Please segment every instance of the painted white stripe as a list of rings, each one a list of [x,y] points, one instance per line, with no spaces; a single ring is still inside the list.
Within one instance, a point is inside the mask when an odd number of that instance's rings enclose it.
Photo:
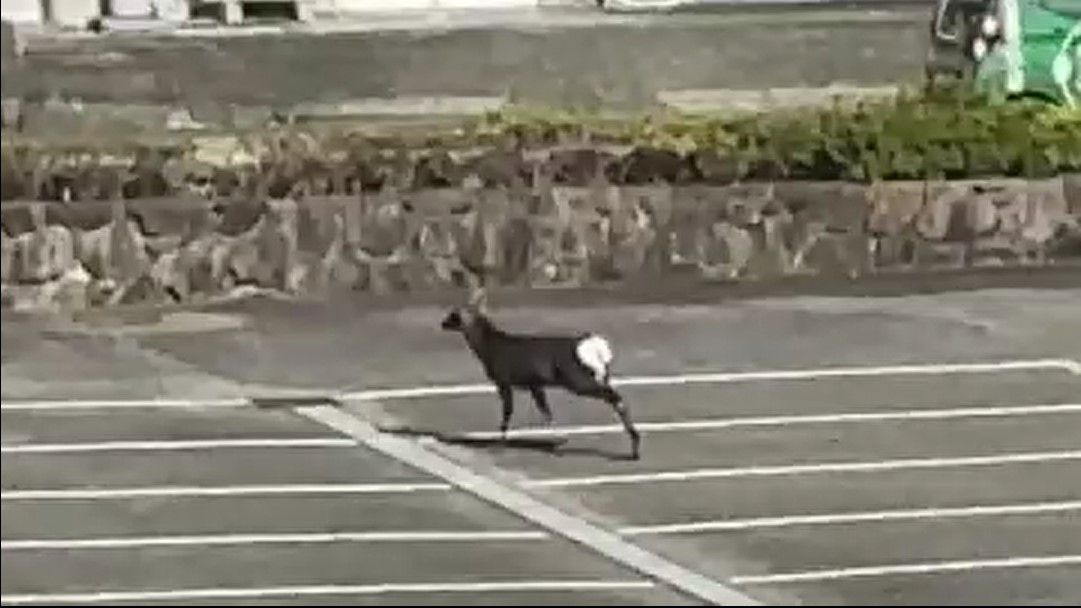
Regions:
[[[828,473],[867,472],[915,469],[926,469],[1077,460],[1081,460],[1081,450],[1073,451],[1014,453],[969,457],[900,459],[877,461],[833,462],[790,465],[731,468],[693,469],[687,470],[540,479],[524,482],[528,487],[580,487],[604,485],[645,483],[668,481],[777,476]]]
[[[1042,360],[992,362],[986,363],[908,365],[859,367],[845,367],[799,370],[777,370],[753,372],[689,374],[670,376],[643,376],[623,378],[612,382],[621,386],[740,382],[757,381],[814,379],[823,378],[910,375],[946,375],[972,373],[988,373],[1012,371],[1028,371],[1046,369],[1060,369],[1072,371],[1077,363],[1066,359],[1046,359]]]
[[[252,402],[246,398],[232,398],[230,399],[155,399],[142,400],[138,399],[128,400],[121,399],[101,400],[54,400],[8,401],[0,402],[0,411],[27,411],[50,410],[85,409],[121,409],[134,408],[163,409],[233,408],[250,407]]]
[[[1062,370],[1081,375],[1081,362],[1068,359],[1038,359],[975,363],[945,364],[925,364],[859,367],[837,367],[813,369],[636,376],[613,378],[612,383],[616,386],[669,386],[674,385],[793,380],[822,378],[903,375],[938,375],[1019,371]],[[49,400],[0,402],[0,411],[17,411],[84,409],[163,408],[242,407],[251,406],[249,399],[231,399],[183,400],[167,399],[135,400]],[[326,395],[343,401],[372,401],[462,395],[490,394],[495,392],[491,384],[464,384],[460,385],[433,385],[391,389],[379,389],[339,392],[333,391]]]
[[[339,397],[344,401],[382,401],[400,399],[412,399],[429,397],[471,395],[495,393],[495,388],[490,384],[464,384],[462,385],[435,385],[393,389],[378,389],[344,392]]]
[[[0,492],[0,500],[9,501],[52,500],[110,500],[167,497],[219,497],[242,496],[292,495],[361,494],[386,494],[449,490],[450,485],[442,483],[377,483],[373,484],[318,484],[219,486],[172,486],[96,489],[14,490]]]
[[[854,99],[895,98],[899,87],[889,85],[876,87],[867,86],[791,87],[773,87],[766,89],[681,89],[659,90],[656,95],[658,102],[681,111],[694,113],[721,109],[744,108],[759,111],[769,108],[794,108],[832,105],[835,98]],[[651,8],[678,5],[681,0],[650,0],[646,3],[639,0],[615,0],[612,4],[616,6],[629,4],[635,8],[645,5]],[[750,0],[760,5],[779,6],[797,4],[801,0]]]
[[[861,567],[763,575],[749,575],[732,577],[730,581],[734,584],[757,584],[805,582],[861,577],[865,577],[971,571],[990,569],[1053,567],[1081,565],[1081,555],[1058,555],[1042,557],[1019,557],[981,560],[933,562]]]
[[[277,597],[299,597],[338,595],[378,595],[396,593],[448,593],[564,591],[649,589],[655,585],[649,580],[524,580],[514,581],[453,583],[386,583],[366,585],[323,585],[256,588],[211,588],[150,591],[101,591],[81,593],[2,595],[0,601],[4,604],[32,604],[172,601],[204,599],[231,599]]]
[[[9,444],[0,446],[0,454],[42,454],[129,451],[155,451],[200,450],[230,448],[322,448],[355,447],[358,442],[344,438],[318,437],[316,438],[278,438],[197,440],[121,441],[90,443],[26,444]]]
[[[823,514],[689,522],[685,523],[633,526],[621,528],[620,533],[628,535],[647,535],[729,531],[809,525],[819,525],[908,520],[1039,514],[1081,511],[1081,500],[1071,501],[1030,503],[1005,505],[987,505],[949,508],[930,508]]]
[[[1066,404],[1043,404],[1008,406],[967,407],[944,409],[913,409],[847,413],[759,417],[713,418],[667,422],[637,422],[636,426],[640,432],[692,431],[747,427],[784,426],[825,423],[862,422],[900,420],[932,420],[977,417],[1000,417],[1048,414],[1081,413],[1081,403]],[[602,434],[621,434],[625,432],[621,424],[559,426],[508,430],[507,436],[515,438]],[[469,439],[494,439],[500,436],[499,432],[481,431],[465,434]]]
[[[422,471],[440,478],[460,489],[509,511],[554,534],[558,534],[647,576],[663,582],[684,593],[703,600],[712,605],[761,605],[758,601],[720,582],[683,567],[629,542],[618,534],[596,526],[582,518],[565,513],[509,483],[503,483],[487,475],[476,472],[436,452],[426,449],[416,441],[380,432],[370,424],[337,408],[326,406],[310,406],[297,409],[298,413],[359,440],[366,446]]]
[[[615,386],[666,386],[690,384],[707,384],[764,381],[796,380],[824,378],[905,375],[940,375],[974,373],[991,373],[1013,371],[1064,370],[1077,373],[1078,362],[1067,359],[1042,359],[958,364],[927,364],[857,367],[841,367],[795,370],[769,370],[749,372],[734,372],[615,377],[611,382]],[[338,397],[344,401],[370,401],[455,395],[484,394],[495,393],[494,388],[488,384],[467,385],[438,385],[400,389],[368,390],[341,393]]]
[[[544,540],[550,536],[543,531],[526,530],[516,531],[425,531],[305,533],[197,535],[117,538],[0,540],[0,548],[4,551],[61,549],[59,550],[144,548],[152,547],[246,545],[396,542],[472,542],[528,540]]]

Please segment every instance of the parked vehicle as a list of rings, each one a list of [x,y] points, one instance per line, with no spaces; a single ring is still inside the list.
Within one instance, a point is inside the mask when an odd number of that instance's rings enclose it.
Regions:
[[[1081,0],[937,0],[931,23],[931,41],[926,66],[928,86],[935,89],[945,77],[957,79],[966,87],[995,99],[1036,98],[1077,108],[1081,102]]]

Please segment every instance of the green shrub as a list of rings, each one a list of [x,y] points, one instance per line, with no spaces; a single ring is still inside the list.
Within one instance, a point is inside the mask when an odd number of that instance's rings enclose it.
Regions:
[[[738,115],[692,115],[663,111],[641,116],[619,116],[548,109],[512,108],[478,117],[454,127],[375,134],[356,124],[316,124],[234,133],[260,161],[244,170],[285,193],[297,182],[344,182],[355,178],[373,184],[380,166],[402,167],[427,155],[438,166],[449,150],[536,148],[556,145],[634,148],[675,153],[699,169],[703,158],[711,157],[724,174],[709,177],[726,180],[794,179],[866,181],[904,179],[956,179],[994,176],[1045,177],[1067,172],[1081,172],[1081,112],[1030,101],[992,105],[954,95],[924,98],[904,94],[888,100],[853,102],[839,99],[830,107]],[[135,139],[40,141],[5,132],[3,144],[3,199],[34,196],[53,173],[68,181],[116,170],[120,181],[130,181],[133,175],[159,171],[167,158],[190,158],[192,136],[177,134],[154,141]]]
[[[730,117],[689,116],[676,114],[617,120],[571,113],[547,113],[512,111],[489,114],[475,128],[476,133],[489,138],[512,136],[534,145],[584,138],[599,141],[673,150],[684,154],[706,150],[738,160],[742,178],[781,177],[797,179],[843,179],[847,180],[953,178],[999,175],[1038,177],[1081,170],[1081,112],[1032,102],[1020,102],[995,106],[958,98],[929,99],[903,95],[888,101],[860,103],[851,108],[838,102],[831,108]]]

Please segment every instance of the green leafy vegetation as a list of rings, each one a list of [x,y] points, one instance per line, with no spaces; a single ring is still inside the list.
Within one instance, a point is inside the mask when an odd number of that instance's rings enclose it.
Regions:
[[[689,168],[684,179],[739,180],[850,180],[956,179],[1006,176],[1037,178],[1081,171],[1081,111],[1028,101],[992,105],[951,94],[930,98],[903,94],[891,99],[855,102],[838,98],[831,107],[794,109],[739,115],[687,114],[669,111],[633,116],[607,115],[589,112],[516,107],[440,126],[401,128],[372,132],[370,125],[347,122],[277,126],[241,133],[216,133],[236,141],[244,153],[230,155],[209,173],[242,171],[257,182],[279,184],[273,189],[287,191],[293,183],[321,180],[342,184],[356,178],[367,184],[377,166],[403,167],[428,157],[430,167],[448,162],[447,151],[538,149],[557,147],[640,150]],[[197,141],[208,133],[173,134],[157,139],[92,138],[44,141],[5,132],[3,144],[3,199],[44,196],[40,187],[52,174],[61,180],[104,179],[114,184],[131,182],[135,175],[166,174],[169,161],[183,158],[198,166]],[[105,186],[92,198],[110,197]],[[702,167],[709,164],[722,170],[704,171]],[[157,182],[178,183],[166,176]]]
[[[945,178],[950,179],[1001,175],[1039,177],[1081,170],[1081,112],[1034,102],[993,105],[951,97],[935,99],[900,96],[893,100],[845,105],[839,101],[831,108],[728,117],[693,116],[674,114],[626,119],[614,119],[569,112],[510,111],[488,115],[474,127],[479,139],[496,140],[512,136],[531,146],[578,140],[626,144],[687,154],[708,152],[737,161],[740,178],[836,179],[851,180]]]

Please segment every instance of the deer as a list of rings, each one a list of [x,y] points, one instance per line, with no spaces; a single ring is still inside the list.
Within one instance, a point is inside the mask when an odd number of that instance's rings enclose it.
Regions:
[[[629,409],[621,396],[611,385],[611,368],[614,357],[611,345],[605,337],[595,332],[588,332],[560,335],[540,335],[507,332],[500,328],[489,315],[486,287],[482,283],[472,288],[466,305],[452,308],[440,322],[443,330],[462,334],[469,348],[479,361],[488,379],[496,388],[502,407],[500,436],[504,444],[514,408],[514,391],[527,391],[548,427],[552,426],[553,418],[545,393],[546,388],[560,388],[574,395],[605,401],[613,409],[623,426],[630,443],[630,458],[637,461],[640,456],[640,436],[633,423]]]

